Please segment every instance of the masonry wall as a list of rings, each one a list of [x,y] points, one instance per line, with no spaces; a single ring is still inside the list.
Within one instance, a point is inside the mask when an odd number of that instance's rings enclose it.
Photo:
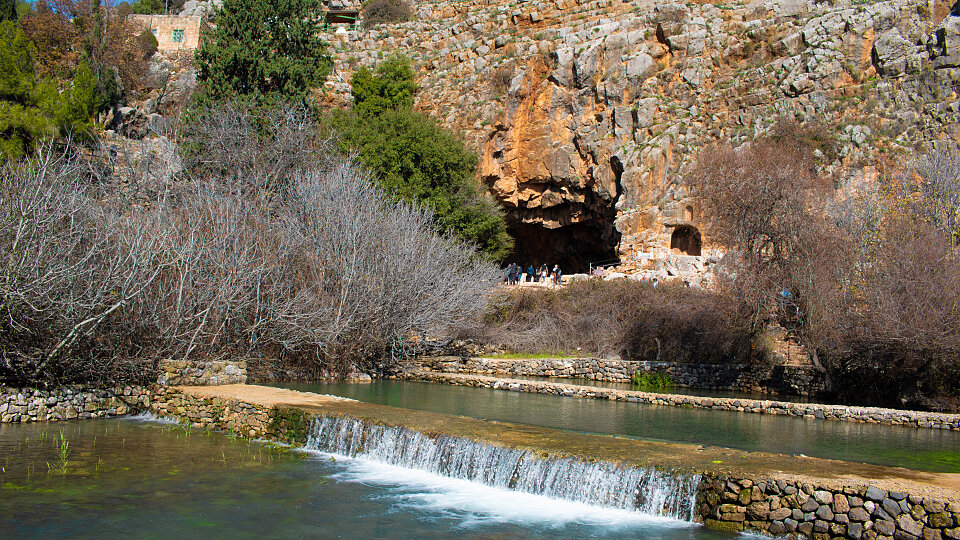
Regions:
[[[199,44],[201,17],[195,16],[149,15],[135,15],[128,15],[130,20],[144,28],[153,31],[158,43],[158,50],[165,51],[192,50],[197,48]],[[180,42],[173,41],[174,30],[181,30],[183,38]]]
[[[126,386],[110,389],[92,389],[80,387],[50,390],[0,387],[0,422],[8,423],[100,418],[126,415],[145,410],[150,406],[153,394],[152,388],[140,386]]]
[[[247,380],[247,369],[246,362],[242,360],[206,361],[174,360],[161,360],[158,366],[159,374],[158,383],[163,386],[175,386],[182,385],[201,386],[231,384],[245,384]]]
[[[284,433],[272,427],[273,409],[245,402],[239,399],[201,398],[186,394],[172,388],[160,388],[149,410],[161,416],[173,416],[195,428],[220,429],[253,438],[272,436],[283,439]]]
[[[792,480],[733,478],[720,475],[705,474],[700,485],[696,513],[707,527],[733,532],[754,531],[777,536],[826,540],[833,538],[918,540],[960,539],[960,503],[946,501],[920,494],[889,491],[870,485],[840,487],[828,487]]]
[[[869,407],[853,407],[812,403],[801,403],[741,398],[722,398],[621,390],[544,381],[506,380],[480,375],[425,372],[408,372],[403,377],[408,379],[519,392],[528,392],[560,396],[588,398],[717,410],[724,410],[758,414],[782,415],[813,418],[951,430],[960,430],[960,414],[950,414]]]
[[[637,371],[669,374],[678,386],[683,387],[746,392],[808,396],[816,395],[825,389],[825,381],[821,373],[812,368],[794,366],[739,364],[686,364],[680,363],[610,360],[591,358],[561,359],[532,359],[512,360],[481,358],[438,357],[417,359],[409,368],[416,370],[428,370],[437,372],[559,377],[575,377],[604,381],[629,382],[633,373]]]
[[[155,407],[158,396],[166,396],[168,392],[164,386],[189,386],[235,384],[243,384],[246,380],[246,366],[244,361],[196,361],[164,360],[159,362],[158,385],[139,386],[131,385],[112,388],[64,387],[51,390],[31,388],[10,388],[0,386],[0,423],[9,423],[99,418],[119,416],[141,412]]]

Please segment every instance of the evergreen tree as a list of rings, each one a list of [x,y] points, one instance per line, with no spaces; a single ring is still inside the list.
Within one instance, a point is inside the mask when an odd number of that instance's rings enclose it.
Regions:
[[[35,48],[20,28],[10,21],[0,22],[0,158],[16,160],[30,153],[37,141],[56,135],[69,135],[82,140],[91,138],[94,132],[92,118],[98,99],[96,80],[87,64],[83,62],[79,65],[69,88],[62,93],[58,92],[55,83],[48,79],[40,79],[36,76],[34,58]]]
[[[18,21],[17,4],[17,0],[0,0],[0,22],[5,21]]]
[[[0,156],[9,159],[18,159],[30,151],[35,141],[54,134],[56,128],[53,118],[57,105],[58,97],[55,86],[47,82],[38,82],[34,69],[35,48],[16,24],[11,21],[0,22]]]
[[[319,37],[322,13],[320,0],[225,0],[216,15],[216,28],[203,41],[196,54],[200,101],[236,98],[252,99],[259,103],[282,101],[308,102],[309,91],[323,81],[332,64],[326,45]]]
[[[82,140],[92,138],[94,131],[94,126],[92,118],[98,106],[99,98],[96,79],[86,62],[81,62],[77,69],[70,88],[60,95],[60,104],[55,121],[62,131]]]

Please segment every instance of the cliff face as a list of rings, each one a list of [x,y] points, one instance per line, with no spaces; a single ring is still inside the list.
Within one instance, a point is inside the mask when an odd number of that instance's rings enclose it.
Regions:
[[[338,59],[338,77],[328,84],[332,93],[348,99],[350,71],[396,51],[409,55],[420,72],[419,108],[464,133],[483,157],[480,173],[490,192],[502,205],[518,243],[517,256],[525,263],[558,261],[572,271],[619,253],[627,269],[648,265],[672,246],[699,249],[697,205],[679,181],[701,148],[717,140],[745,141],[769,128],[779,117],[827,125],[841,143],[840,156],[829,166],[846,178],[859,174],[884,153],[910,151],[931,140],[959,137],[960,17],[950,16],[951,4],[940,1],[897,0],[869,3],[774,0],[721,4],[554,0],[527,0],[508,5],[480,1],[420,3],[418,21],[329,35]]]

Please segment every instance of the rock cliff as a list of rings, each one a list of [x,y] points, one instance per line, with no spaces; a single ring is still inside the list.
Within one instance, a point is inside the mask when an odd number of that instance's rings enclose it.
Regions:
[[[781,118],[818,122],[829,128],[841,144],[840,153],[827,167],[847,178],[860,174],[884,154],[913,151],[931,140],[959,137],[960,12],[943,0],[834,1],[760,0],[720,3],[661,3],[648,0],[521,0],[513,2],[429,0],[418,3],[416,21],[329,33],[337,61],[337,70],[327,85],[328,95],[349,102],[349,74],[360,65],[371,66],[394,51],[409,55],[419,72],[418,107],[463,133],[482,156],[481,177],[506,213],[511,231],[518,240],[515,258],[524,264],[556,261],[575,272],[590,263],[619,256],[626,271],[655,268],[668,252],[701,255],[702,242],[697,205],[679,181],[701,148],[716,140],[748,141]],[[688,265],[704,265],[712,259],[705,253]]]

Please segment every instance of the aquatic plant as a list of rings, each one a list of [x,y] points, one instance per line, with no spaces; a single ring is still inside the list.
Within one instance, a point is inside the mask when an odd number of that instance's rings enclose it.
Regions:
[[[52,465],[47,461],[48,472],[54,472],[58,474],[66,474],[70,456],[69,442],[65,437],[61,429],[58,438],[53,439],[55,449],[57,453],[57,461]],[[45,431],[41,433],[41,445],[45,439]]]

